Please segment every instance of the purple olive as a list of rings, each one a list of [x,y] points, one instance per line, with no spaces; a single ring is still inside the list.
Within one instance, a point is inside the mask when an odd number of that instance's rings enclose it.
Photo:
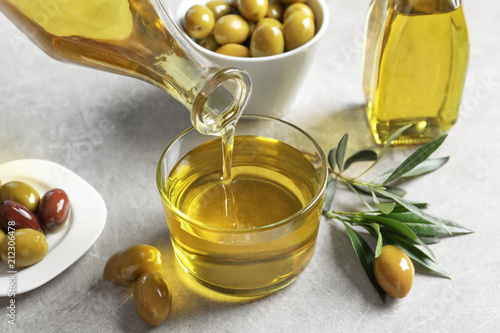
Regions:
[[[17,229],[28,228],[37,230],[43,233],[45,233],[39,222],[36,216],[28,209],[22,205],[14,201],[10,200],[6,200],[0,207],[0,225],[7,233],[13,229]]]
[[[69,199],[65,191],[61,189],[56,188],[52,189],[45,193],[40,202],[39,211],[39,216],[40,222],[42,226],[49,230],[54,230],[60,227],[65,223],[68,218],[70,211],[70,204]]]

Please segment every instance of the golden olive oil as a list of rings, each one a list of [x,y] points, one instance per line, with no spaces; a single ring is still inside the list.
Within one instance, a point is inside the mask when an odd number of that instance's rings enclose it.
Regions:
[[[462,6],[459,1],[436,1],[422,0],[413,2],[402,0],[389,3],[385,0],[374,0],[367,23],[367,39],[364,72],[364,89],[367,101],[367,114],[372,132],[377,143],[385,143],[391,134],[398,128],[408,124],[414,125],[394,142],[400,144],[421,143],[431,141],[448,131],[457,120],[460,102],[466,74],[469,53],[468,34]]]
[[[165,186],[165,211],[175,253],[182,265],[201,283],[209,284],[211,288],[240,295],[260,293],[264,290],[271,292],[291,283],[306,266],[313,253],[321,212],[322,200],[318,200],[308,207],[321,186],[320,175],[311,162],[304,154],[286,144],[274,139],[251,136],[235,136],[231,171],[231,182],[222,181],[222,158],[221,140],[214,140],[197,147],[184,156],[171,171]],[[176,208],[168,207],[169,202]]]

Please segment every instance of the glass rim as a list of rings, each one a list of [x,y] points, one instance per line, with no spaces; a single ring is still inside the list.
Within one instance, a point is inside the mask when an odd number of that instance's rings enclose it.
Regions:
[[[156,173],[156,179],[157,187],[161,196],[162,201],[166,203],[171,210],[185,221],[198,227],[219,232],[236,233],[247,233],[250,231],[261,231],[274,228],[286,224],[295,220],[313,207],[316,202],[320,199],[325,190],[327,183],[328,171],[327,166],[326,157],[322,149],[315,139],[309,134],[297,126],[281,119],[263,115],[243,114],[239,120],[252,119],[264,119],[279,122],[296,130],[307,137],[307,138],[316,148],[320,158],[323,172],[324,173],[319,181],[320,185],[318,189],[307,205],[292,215],[286,218],[267,225],[254,228],[235,229],[218,227],[207,224],[191,217],[187,215],[177,208],[171,201],[166,198],[165,186],[162,182],[161,168],[166,154],[175,143],[184,136],[195,130],[199,135],[203,135],[192,126],[182,132],[174,138],[170,144],[166,147],[161,156],[158,163]]]

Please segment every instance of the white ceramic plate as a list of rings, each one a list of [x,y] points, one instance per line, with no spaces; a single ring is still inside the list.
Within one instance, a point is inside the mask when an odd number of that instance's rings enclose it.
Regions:
[[[0,260],[0,296],[8,296],[11,291],[9,285],[9,277],[14,276],[16,289],[15,293],[20,294],[36,288],[46,283],[55,277],[71,265],[84,254],[97,239],[103,230],[106,221],[107,213],[104,201],[98,192],[79,176],[62,166],[49,161],[33,159],[27,159],[8,162],[0,165],[0,177],[2,184],[15,180],[23,181],[34,187],[41,195],[53,188],[61,188],[67,193],[71,206],[71,213],[65,226],[58,230],[46,234],[49,249],[45,259],[30,267],[10,269],[4,262]],[[12,271],[17,271],[17,273],[8,273]]]

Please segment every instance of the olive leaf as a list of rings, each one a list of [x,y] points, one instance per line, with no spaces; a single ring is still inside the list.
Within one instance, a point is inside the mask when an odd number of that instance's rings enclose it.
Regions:
[[[373,264],[374,256],[373,252],[370,247],[362,237],[353,229],[347,224],[343,222],[344,226],[351,241],[351,243],[360,262],[369,280],[376,290],[383,302],[385,302],[385,291],[381,288],[376,279],[373,269]]]
[[[383,237],[381,233],[380,225],[376,223],[370,223],[369,225],[375,232],[377,236],[377,243],[375,253],[375,258],[379,257],[382,251],[383,243]]]
[[[379,193],[379,192],[392,199],[399,204],[404,207],[409,211],[413,212],[416,215],[429,222],[431,222],[442,226],[450,233],[448,229],[444,220],[438,217],[428,214],[424,212],[416,206],[405,200],[389,192],[383,191],[378,189],[374,189],[375,192]]]
[[[385,187],[385,191],[398,196],[400,197],[404,197],[407,193],[406,190],[405,190],[402,188],[394,186],[387,186],[387,185],[383,187]]]
[[[416,241],[417,237],[413,231],[407,226],[403,223],[399,221],[377,215],[362,214],[364,220],[371,222],[373,221],[378,223],[387,228]]]
[[[400,128],[393,133],[389,138],[379,153],[379,158],[384,155],[387,150],[393,141],[398,137],[406,130],[412,126],[412,124],[408,124]]]
[[[428,143],[418,149],[412,154],[396,168],[392,174],[382,183],[385,184],[389,183],[397,179],[403,175],[409,172],[429,157],[445,140],[447,135],[446,134],[438,139]]]
[[[447,163],[449,159],[449,155],[448,157],[444,157],[432,159],[428,159],[424,161],[417,166],[412,170],[399,177],[401,178],[406,178],[419,176],[428,173],[435,171]],[[377,180],[386,178],[389,175],[394,172],[395,168],[393,168],[378,176]]]
[[[341,139],[338,144],[336,151],[336,162],[341,172],[344,170],[344,160],[348,139],[348,134],[346,133]]]
[[[362,150],[352,155],[346,160],[344,165],[344,169],[348,169],[352,164],[359,162],[369,161],[373,161],[377,160],[378,156],[376,152],[372,150]]]
[[[438,237],[430,236],[419,236],[419,239],[423,242],[428,245],[436,244],[436,243],[440,242],[440,239]]]
[[[370,190],[373,198],[373,200],[378,209],[385,214],[390,214],[395,207],[395,202],[387,203],[384,204],[380,203],[373,189],[374,188],[370,186]]]
[[[331,149],[328,155],[328,161],[330,166],[334,171],[336,168],[336,148],[332,148],[334,149]]]
[[[325,195],[323,207],[323,212],[326,212],[330,210],[335,196],[337,180],[336,178],[330,180],[327,184],[325,191]]]
[[[399,187],[393,186],[384,186],[386,192],[390,192],[391,193],[400,196],[398,197],[403,197],[405,196],[407,192],[403,189]],[[365,193],[363,194],[371,195],[371,187],[368,185],[353,185],[354,188],[360,192]],[[381,193],[378,193],[377,196],[379,198],[390,199],[390,198]]]
[[[393,210],[387,217],[401,221],[402,221],[417,234],[417,236],[431,237],[432,236],[445,236],[456,235],[472,233],[473,231],[459,224],[449,220],[442,219],[447,228],[444,228],[440,225],[436,225],[417,215],[412,212],[408,211]]]
[[[388,233],[383,233],[384,240],[388,243],[392,245],[396,246],[403,250],[411,259],[432,271],[437,275],[441,277],[450,278],[446,272],[431,258],[426,254],[415,246],[415,245],[401,237]]]

